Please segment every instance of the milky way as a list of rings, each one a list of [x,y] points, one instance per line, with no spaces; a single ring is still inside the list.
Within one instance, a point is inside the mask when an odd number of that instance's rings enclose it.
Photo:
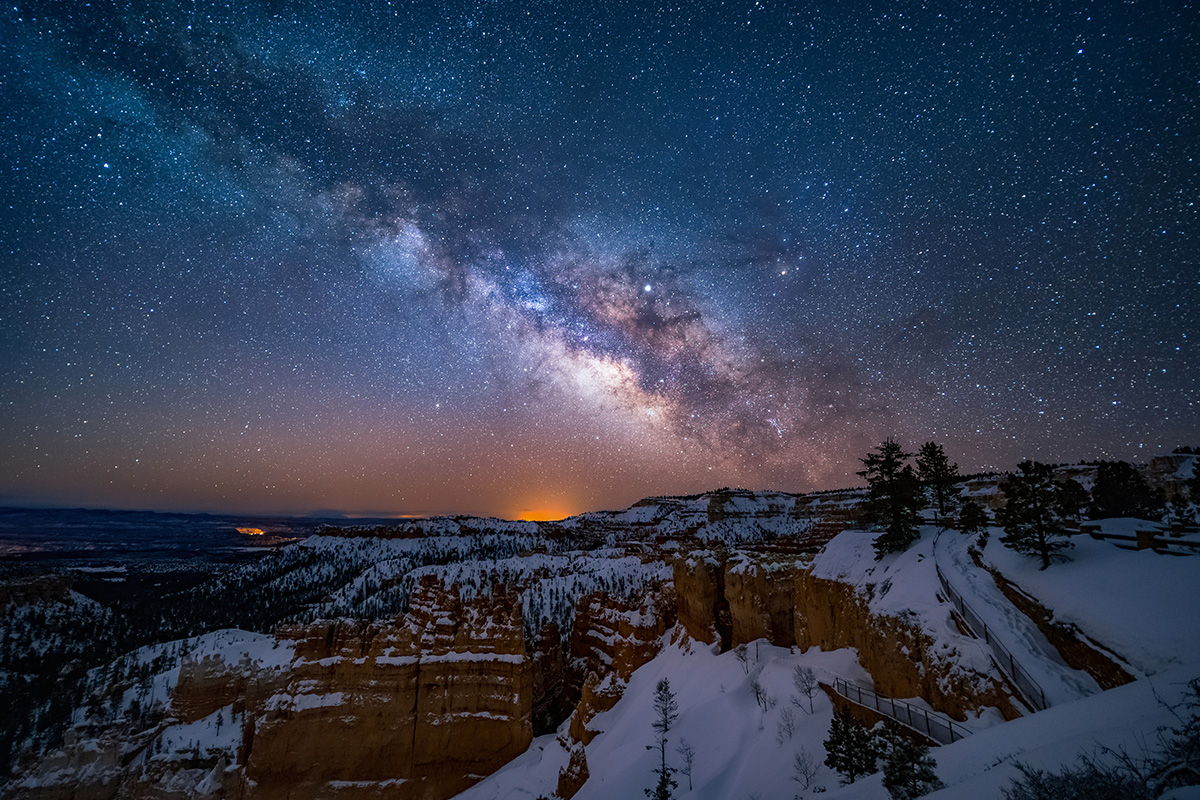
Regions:
[[[0,11],[0,77],[3,82],[0,285],[0,501],[181,509],[552,515],[723,486],[804,490],[856,484],[857,458],[888,435],[910,445],[937,439],[965,471],[1009,467],[1020,459],[1140,458],[1198,440],[1197,384],[1200,13],[1192,4],[970,4],[953,8],[900,4],[703,3],[651,9],[645,4],[507,3],[197,3],[16,3]]]

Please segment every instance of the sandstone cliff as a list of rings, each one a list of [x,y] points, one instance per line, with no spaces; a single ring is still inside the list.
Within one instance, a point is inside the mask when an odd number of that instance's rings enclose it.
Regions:
[[[252,740],[245,769],[247,798],[328,797],[381,797],[430,800],[452,796],[525,750],[532,737],[532,669],[526,654],[521,610],[513,596],[502,592],[467,603],[429,577],[415,591],[409,613],[391,626],[332,624],[310,629],[296,647],[297,655],[286,690],[268,700],[246,736]]]
[[[586,676],[581,688],[579,701],[571,717],[569,732],[573,740],[587,744],[598,732],[588,728],[588,724],[595,715],[614,706],[621,696],[625,683],[637,668],[651,660],[660,650],[663,635],[674,622],[674,592],[659,590],[637,602],[622,602],[605,594],[594,593],[580,600],[570,644],[571,661],[576,674]]]
[[[868,597],[847,582],[813,576],[802,559],[740,553],[726,561],[715,551],[695,551],[674,561],[680,625],[696,640],[712,643],[718,640],[722,612],[729,614],[729,639],[720,638],[723,649],[763,638],[778,646],[819,647],[825,650],[854,648],[863,667],[873,676],[877,692],[894,697],[923,697],[936,709],[960,719],[981,708],[996,705],[1007,718],[1018,715],[1007,691],[995,677],[962,669],[953,652],[946,651],[913,620],[872,612]]]

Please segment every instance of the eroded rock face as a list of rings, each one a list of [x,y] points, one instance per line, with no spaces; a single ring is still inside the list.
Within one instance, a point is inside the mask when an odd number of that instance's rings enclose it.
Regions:
[[[627,680],[637,668],[651,660],[661,649],[661,638],[672,623],[670,603],[664,601],[659,592],[634,602],[623,602],[603,593],[593,593],[582,598],[577,605],[575,623],[571,636],[570,655],[585,675],[594,672],[600,675],[615,673],[620,680]]]
[[[694,551],[674,561],[679,622],[693,639],[711,644],[717,641],[722,612],[729,616],[729,637],[721,642],[723,649],[763,638],[778,646],[820,647],[825,650],[855,648],[861,664],[872,674],[877,691],[893,697],[923,697],[939,710],[963,720],[968,712],[987,706],[997,706],[1009,719],[1018,715],[1005,689],[989,676],[965,672],[936,651],[933,640],[915,624],[896,617],[873,614],[866,599],[847,583],[813,577],[796,557],[738,553],[726,561],[711,551]],[[572,735],[586,736],[586,727],[572,721]]]
[[[570,715],[579,696],[578,684],[573,681],[574,675],[567,665],[559,626],[551,621],[537,634],[531,648],[533,705],[533,732],[535,736],[553,732],[561,722]]]
[[[710,644],[720,642],[723,650],[730,646],[729,607],[725,597],[724,576],[725,569],[723,556],[712,551],[696,550],[675,560],[673,564],[673,575],[677,601],[677,619],[693,640]]]
[[[521,610],[512,595],[503,592],[468,603],[430,578],[417,586],[408,615],[389,626],[316,627],[299,643],[286,690],[268,699],[247,738],[251,740],[245,772],[247,798],[332,797],[446,798],[454,795],[525,750],[532,738],[532,668],[526,653]]]
[[[602,593],[588,594],[578,603],[570,646],[570,656],[575,673],[585,676],[580,692],[580,698],[571,717],[569,732],[574,741],[588,743],[598,732],[587,727],[594,715],[613,707],[620,698],[627,681],[638,668],[652,659],[661,649],[663,635],[674,622],[675,599],[672,593],[660,590],[636,602],[623,602]]]
[[[935,652],[934,641],[916,625],[896,617],[872,614],[866,599],[849,584],[817,577],[802,569],[794,573],[795,623],[796,645],[803,649],[814,646],[826,650],[856,648],[861,665],[872,675],[876,691],[891,697],[923,697],[936,709],[960,720],[965,719],[968,712],[987,706],[997,706],[1007,719],[1019,716],[1004,688],[989,676],[964,672]]]
[[[209,656],[201,659],[185,658],[180,665],[180,673],[172,701],[172,709],[181,722],[188,723],[201,719],[216,711],[245,697],[247,685],[251,677],[251,671],[244,666],[230,664],[221,658]]]
[[[562,800],[570,800],[587,781],[589,774],[585,750],[583,744],[576,744],[571,750],[568,766],[561,770],[558,777],[556,796]]]
[[[766,558],[759,560],[740,560],[727,566],[724,578],[724,591],[730,613],[732,642],[734,646],[764,638],[776,646],[789,647],[795,644],[795,634],[794,561]]]

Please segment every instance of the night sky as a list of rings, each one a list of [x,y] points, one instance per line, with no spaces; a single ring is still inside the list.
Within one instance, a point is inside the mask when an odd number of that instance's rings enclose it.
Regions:
[[[248,511],[558,515],[724,486],[800,491],[858,484],[859,458],[888,435],[911,447],[938,440],[964,471],[1012,468],[1018,460],[1145,459],[1180,444],[1199,444],[1200,12],[1193,3],[690,3],[654,8],[644,3],[360,3],[75,1],[7,4],[0,13],[0,404],[0,503]]]

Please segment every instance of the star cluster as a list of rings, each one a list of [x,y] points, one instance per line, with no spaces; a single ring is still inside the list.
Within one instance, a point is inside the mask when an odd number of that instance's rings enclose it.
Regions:
[[[964,470],[1007,468],[1020,459],[1139,458],[1194,439],[1197,425],[1200,14],[1193,4],[1066,3],[986,4],[715,2],[655,7],[642,3],[313,3],[102,0],[90,3],[20,2],[0,10],[0,141],[4,142],[0,304],[0,501],[188,509],[553,515],[726,485],[801,490],[854,484],[858,457],[884,438],[941,442]]]

